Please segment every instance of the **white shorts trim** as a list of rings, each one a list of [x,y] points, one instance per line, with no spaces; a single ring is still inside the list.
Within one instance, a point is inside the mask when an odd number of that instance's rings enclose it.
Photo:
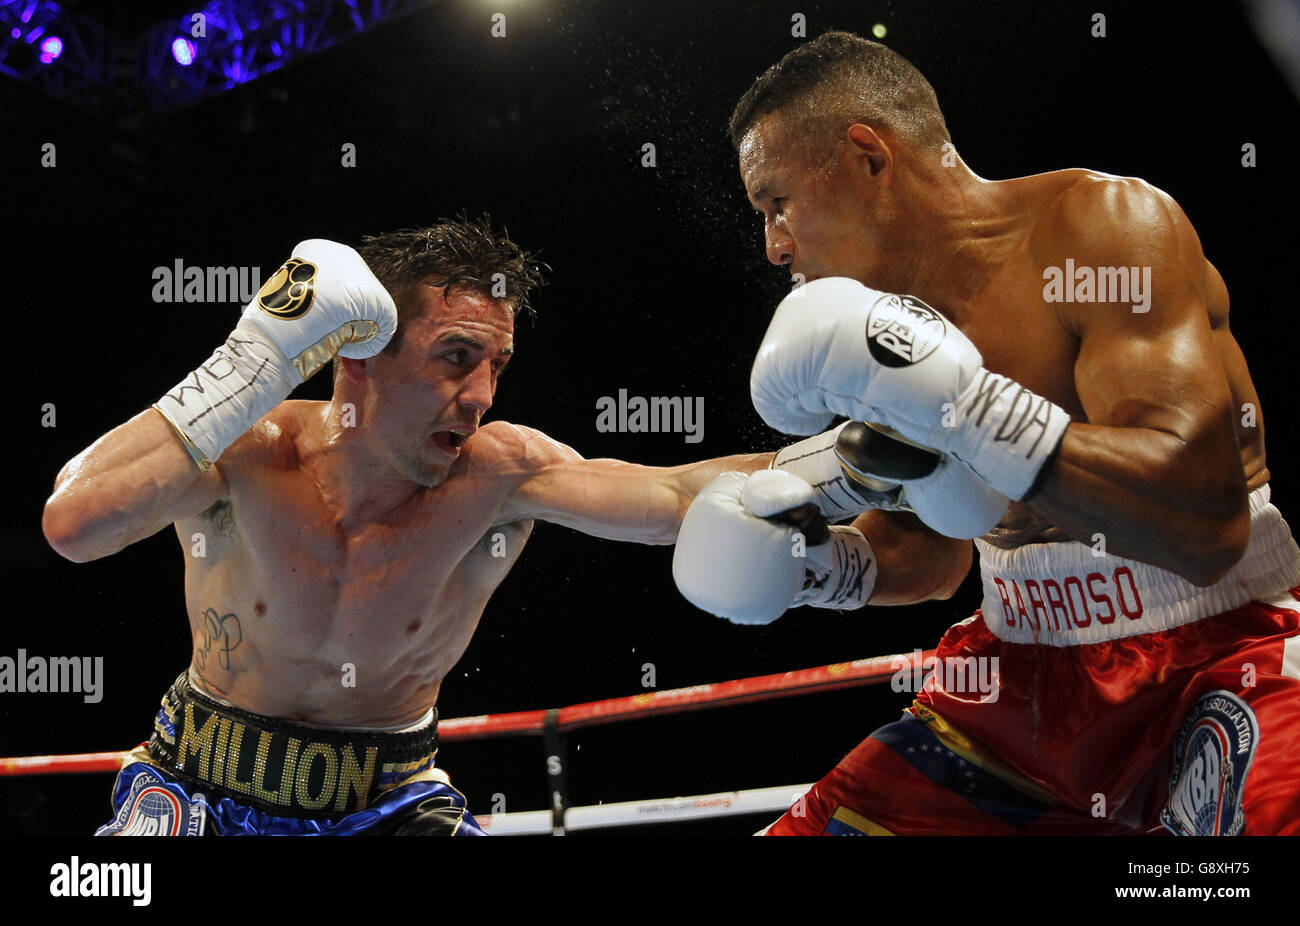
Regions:
[[[1282,676],[1300,680],[1300,635],[1293,635],[1284,641],[1281,671]]]
[[[1270,491],[1267,484],[1250,493],[1251,535],[1246,554],[1221,581],[1207,587],[1198,587],[1171,572],[1142,562],[1107,554],[1098,556],[1091,546],[1075,542],[1030,544],[1006,551],[977,539],[984,592],[982,611],[985,624],[996,637],[1012,642],[1057,646],[1085,645],[1171,629],[1237,608],[1250,601],[1276,599],[1300,583],[1300,551],[1279,511],[1269,503]]]

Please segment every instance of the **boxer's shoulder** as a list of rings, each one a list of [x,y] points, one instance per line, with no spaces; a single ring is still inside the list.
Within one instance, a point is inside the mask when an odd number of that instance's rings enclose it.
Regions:
[[[581,456],[574,450],[534,428],[502,421],[492,421],[480,427],[466,446],[471,460],[480,461],[502,473],[526,477],[556,463],[580,460]]]
[[[225,470],[235,467],[247,469],[262,467],[281,469],[295,468],[300,464],[302,452],[300,442],[313,422],[318,424],[326,402],[286,399],[259,420],[224,452],[218,462],[218,466]]]
[[[1082,169],[1049,173],[1035,193],[1040,202],[1032,246],[1042,251],[1059,253],[1062,249],[1117,252],[1156,240],[1180,244],[1186,235],[1194,233],[1185,214],[1173,197],[1141,178],[1120,176]]]
[[[1050,300],[1062,327],[1078,338],[1085,328],[1101,322],[1123,329],[1142,327],[1153,329],[1174,317],[1168,311],[1150,312],[1150,302],[1128,314],[1095,312],[1095,301],[1158,299],[1190,312],[1206,301],[1183,296],[1205,296],[1207,276],[1189,276],[1186,269],[1200,265],[1209,268],[1193,225],[1173,197],[1144,180],[1084,170],[1060,171],[1042,192],[1028,248],[1034,267],[1042,267],[1045,281],[1054,272],[1055,285],[1078,289],[1080,279],[1096,281],[1099,290]],[[1122,278],[1125,284],[1118,293],[1100,286]]]
[[[297,468],[300,463],[299,439],[303,433],[306,416],[319,413],[324,403],[293,400],[283,402],[257,422],[222,454],[215,466],[204,478],[219,481],[222,486],[220,497],[205,509],[187,518],[177,519],[184,537],[191,527],[209,529],[221,534],[231,534],[234,525],[233,500],[247,492],[250,486],[260,484],[268,469],[285,470]]]

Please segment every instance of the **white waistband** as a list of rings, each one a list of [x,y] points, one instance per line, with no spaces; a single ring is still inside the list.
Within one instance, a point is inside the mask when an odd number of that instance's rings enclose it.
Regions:
[[[976,539],[981,561],[984,621],[993,635],[1011,642],[1059,646],[1090,644],[1169,629],[1237,608],[1251,600],[1272,598],[1300,584],[1300,551],[1278,509],[1269,503],[1270,491],[1267,483],[1250,494],[1251,535],[1245,555],[1223,579],[1208,587],[1199,587],[1165,569],[1109,554],[1098,555],[1092,546],[1074,542],[1030,544],[1006,551]]]
[[[381,732],[404,733],[416,732],[431,725],[434,718],[434,710],[431,706],[421,717],[411,723],[382,726],[349,727],[344,729],[356,730],[364,732]]]
[[[431,725],[434,719],[434,707],[429,707],[422,716],[409,723],[401,723],[388,726],[338,727],[294,721],[298,726],[313,727],[325,730],[351,730],[361,732],[383,732],[402,733],[417,732]],[[187,670],[190,684],[204,696],[232,709],[241,710],[237,705],[208,691],[197,679],[192,667]]]

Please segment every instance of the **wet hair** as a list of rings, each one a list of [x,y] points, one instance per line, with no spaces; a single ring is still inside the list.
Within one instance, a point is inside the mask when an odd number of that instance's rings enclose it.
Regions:
[[[444,286],[447,294],[459,290],[483,295],[505,305],[515,318],[522,312],[535,316],[530,300],[543,281],[544,265],[512,241],[505,230],[495,231],[487,214],[471,221],[463,215],[426,227],[405,229],[364,238],[356,250],[393,298],[397,308],[398,327],[383,352],[392,355],[400,349],[406,323],[423,309],[418,294],[420,286]],[[341,373],[341,365],[336,357],[333,368],[336,379]]]
[[[939,149],[951,139],[934,90],[921,72],[902,56],[883,45],[846,32],[828,32],[790,52],[758,77],[737,103],[727,126],[733,146],[738,149],[745,135],[761,117],[776,112],[796,118],[800,136],[808,140],[808,154],[820,162],[830,158],[845,128],[857,122],[889,131],[928,149]]]

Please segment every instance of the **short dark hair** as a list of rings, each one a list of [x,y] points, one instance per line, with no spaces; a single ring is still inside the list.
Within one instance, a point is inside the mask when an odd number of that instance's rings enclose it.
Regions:
[[[745,135],[760,117],[775,112],[790,113],[800,120],[802,133],[818,156],[828,156],[843,129],[856,122],[888,129],[927,148],[937,148],[951,140],[932,85],[907,59],[883,45],[846,32],[831,31],[796,48],[759,76],[736,104],[727,128],[733,146],[738,149]]]
[[[420,312],[421,303],[416,297],[420,286],[443,286],[448,293],[457,288],[486,296],[506,305],[516,318],[521,311],[536,316],[530,299],[543,282],[544,265],[512,241],[505,229],[494,231],[488,214],[472,220],[463,215],[424,228],[410,228],[363,238],[356,250],[393,298],[397,308],[398,326],[384,352],[392,355],[400,349],[405,323]],[[342,368],[336,357],[334,368],[336,378]]]

